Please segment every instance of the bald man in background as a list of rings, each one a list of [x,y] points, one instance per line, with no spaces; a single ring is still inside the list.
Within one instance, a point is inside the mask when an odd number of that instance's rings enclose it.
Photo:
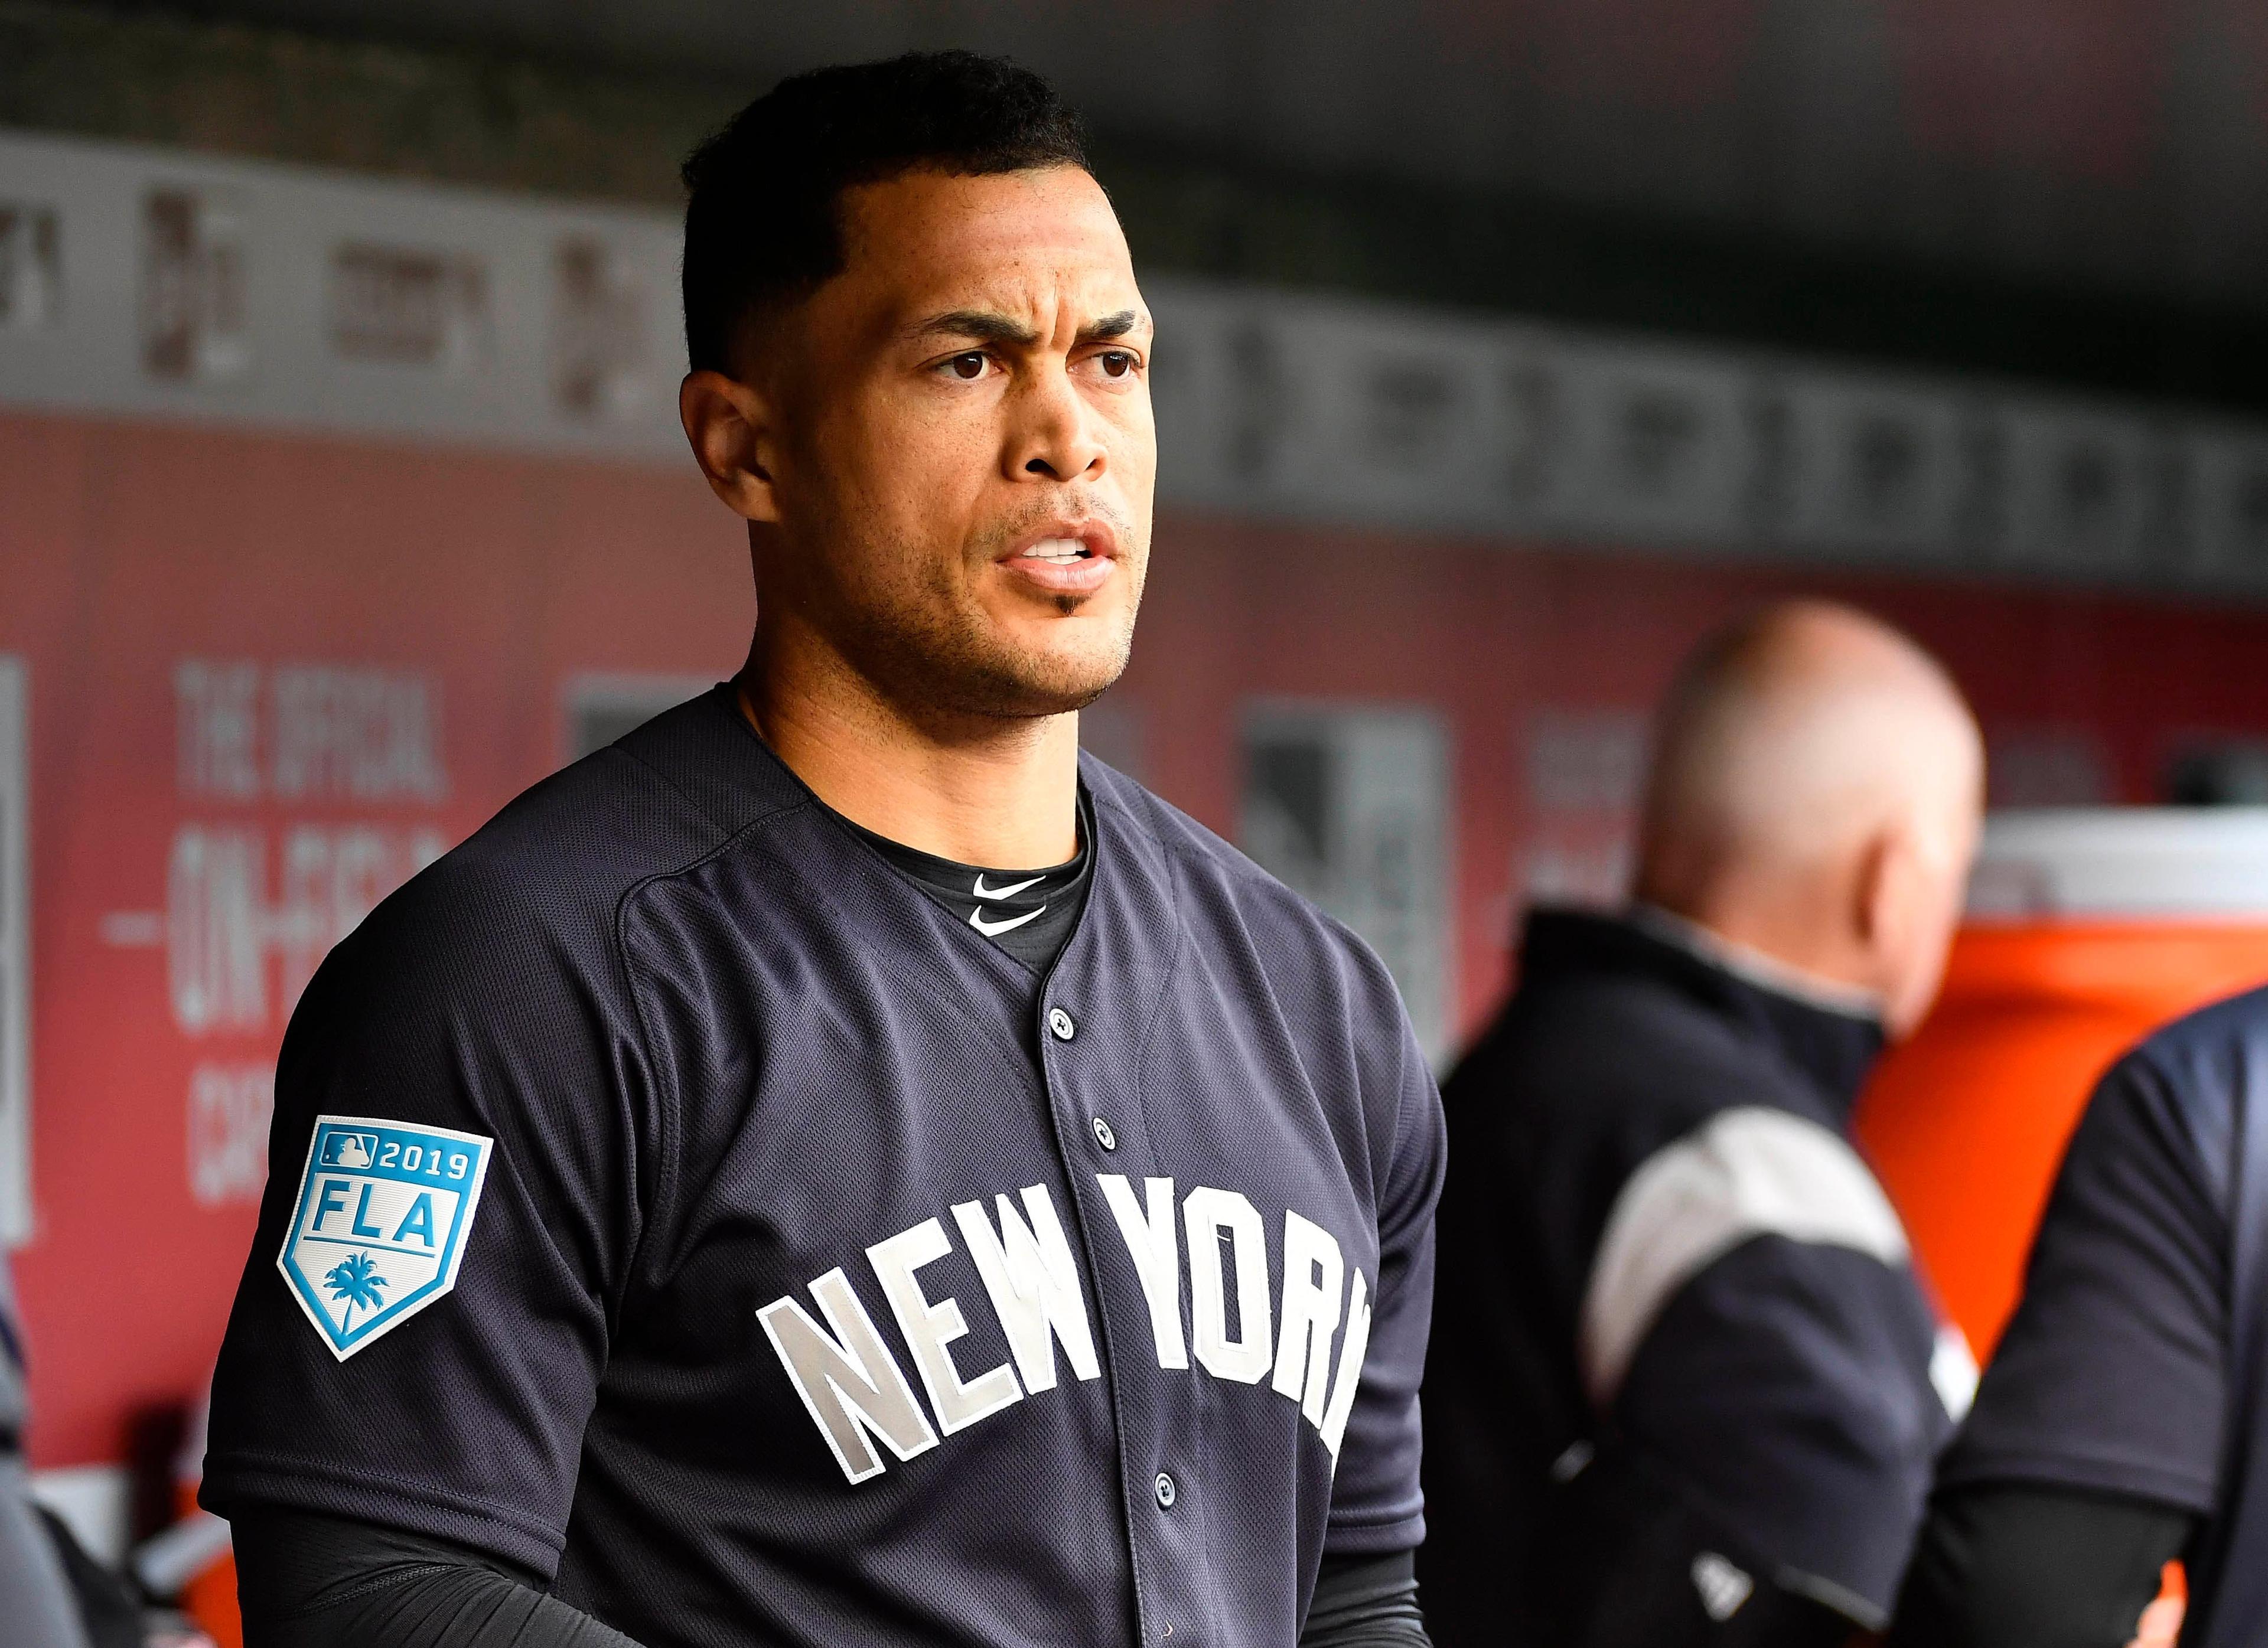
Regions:
[[[1708,640],[1684,666],[1660,715],[1641,828],[1635,901],[1618,916],[1538,910],[1527,922],[1515,995],[1445,1086],[1452,1160],[1440,1213],[1435,1328],[1424,1388],[1429,1537],[1419,1561],[1429,1627],[1443,1644],[1837,1644],[1885,1622],[1922,1515],[1934,1460],[1976,1382],[1965,1345],[1937,1320],[1894,1212],[1847,1138],[1852,1104],[1886,1041],[1913,1028],[1934,998],[1979,831],[1984,757],[1974,720],[1946,673],[1904,636],[1852,609],[1807,601],[1773,607]]]

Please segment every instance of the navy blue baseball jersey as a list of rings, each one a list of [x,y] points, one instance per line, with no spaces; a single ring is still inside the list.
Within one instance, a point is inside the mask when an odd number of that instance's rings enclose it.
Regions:
[[[1360,943],[1185,817],[1091,759],[1089,866],[1077,926],[1043,978],[904,877],[772,756],[719,688],[537,787],[379,908],[323,965],[294,1017],[280,1062],[268,1194],[219,1363],[203,1495],[216,1510],[291,1505],[463,1541],[555,1575],[558,1594],[646,1644],[1292,1644],[1322,1556],[1394,1554],[1421,1540],[1417,1392],[1430,1315],[1432,1210],[1443,1167],[1439,1100],[1387,973]]]
[[[2118,1062],[2098,1084],[2067,1150],[2029,1260],[2024,1293],[1981,1384],[1976,1408],[1946,1459],[1940,1481],[1949,1489],[2011,1483],[2118,1496],[2194,1514],[2198,1530],[2189,1551],[2191,1611],[2182,1641],[2211,1648],[2258,1642],[2268,1595],[2268,990],[2257,990],[2204,1009],[2159,1031]]]
[[[2208,1516],[2220,1486],[2226,1418],[2233,1112],[2242,1084],[2218,1076],[2213,1043],[2268,1030],[2268,997],[2238,1005],[2219,1007],[2156,1036],[2122,1059],[2100,1082],[2067,1150],[2029,1262],[2026,1291],[1981,1384],[1977,1405],[1941,1468],[1943,1482],[2027,1482],[2128,1495]]]

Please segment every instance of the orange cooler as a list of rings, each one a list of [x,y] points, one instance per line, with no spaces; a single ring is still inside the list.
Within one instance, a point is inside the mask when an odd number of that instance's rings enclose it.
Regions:
[[[2028,1250],[2066,1144],[2095,1079],[2118,1055],[2156,1026],[2198,1006],[2268,981],[2268,809],[2136,809],[2010,813],[1992,820],[1972,887],[1969,921],[1955,941],[1940,1004],[1918,1034],[1888,1057],[1863,1100],[1858,1130],[1949,1312],[1985,1360],[2015,1304]]]

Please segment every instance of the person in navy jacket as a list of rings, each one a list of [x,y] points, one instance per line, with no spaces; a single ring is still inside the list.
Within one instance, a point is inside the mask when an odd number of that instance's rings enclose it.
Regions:
[[[2114,1648],[2127,1642],[2221,1648],[2258,1643],[2268,1628],[2268,990],[2254,990],[2190,1015],[2148,1037],[2102,1076],[2066,1150],[2029,1260],[2023,1294],[1982,1381],[1976,1407],[1945,1460],[1890,1641],[1899,1648]],[[2179,1557],[2188,1571],[2187,1621],[2179,1600],[2157,1602],[2162,1564]]]
[[[1980,824],[1982,757],[1976,725],[1945,673],[1905,638],[1851,609],[1804,602],[1768,610],[1709,640],[1683,668],[1660,717],[1639,842],[1636,902],[1620,916],[1540,910],[1528,920],[1515,995],[1445,1086],[1454,1161],[1441,1212],[1440,1294],[1425,1394],[1430,1540],[1420,1561],[1432,1633],[1444,1644],[1834,1644],[1886,1620],[1921,1516],[1933,1465],[1975,1375],[1957,1334],[1941,1326],[1896,1215],[1848,1137],[1852,1106],[1885,1040],[1917,1024],[1936,991]]]

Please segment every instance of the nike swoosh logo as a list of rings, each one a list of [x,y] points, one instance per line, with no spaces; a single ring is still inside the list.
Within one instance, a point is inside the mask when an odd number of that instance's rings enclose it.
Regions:
[[[1047,878],[1043,874],[1010,886],[995,888],[987,888],[982,872],[977,876],[972,890],[974,896],[985,900],[998,900],[1010,897],[1040,883]]]
[[[972,910],[968,923],[981,933],[988,937],[997,936],[1021,926],[1044,914],[1047,907],[1043,905],[1039,909],[1023,915],[993,922],[985,921],[982,909]]]

